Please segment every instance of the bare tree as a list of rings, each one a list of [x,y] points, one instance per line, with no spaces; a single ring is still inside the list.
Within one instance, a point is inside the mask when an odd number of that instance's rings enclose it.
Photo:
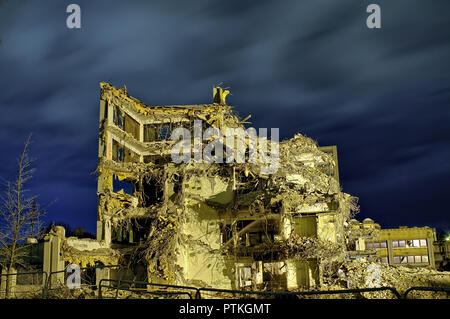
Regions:
[[[42,221],[43,213],[36,201],[37,196],[33,196],[29,195],[29,190],[25,188],[25,184],[32,178],[35,170],[32,166],[33,161],[29,155],[29,149],[31,142],[31,133],[25,143],[23,151],[18,160],[18,172],[16,178],[13,182],[6,182],[4,194],[0,196],[0,258],[0,263],[2,268],[7,270],[8,276],[6,276],[6,298],[11,297],[12,277],[13,269],[18,265],[22,265],[27,254],[27,246],[29,238],[35,238],[39,236],[39,232],[42,228]]]

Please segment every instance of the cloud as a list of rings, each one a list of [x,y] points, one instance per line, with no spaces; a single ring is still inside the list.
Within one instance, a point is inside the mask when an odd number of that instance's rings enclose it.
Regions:
[[[448,62],[450,25],[447,15],[450,6],[448,1],[378,1],[382,9],[382,29],[370,31],[365,25],[367,1],[218,1],[135,1],[124,2],[78,1],[82,11],[82,30],[70,30],[65,27],[65,3],[21,2],[5,2],[0,11],[0,107],[0,142],[6,152],[0,159],[0,177],[9,178],[16,157],[29,130],[35,133],[34,154],[37,158],[36,191],[49,200],[53,193],[59,193],[61,206],[51,208],[51,214],[64,214],[76,224],[89,223],[86,228],[95,232],[96,198],[95,180],[91,174],[97,164],[99,81],[109,81],[118,87],[126,84],[130,93],[150,105],[206,103],[212,100],[212,86],[221,82],[230,87],[233,94],[227,99],[243,117],[251,113],[254,127],[279,127],[282,138],[287,138],[299,131],[315,139],[322,145],[338,144],[340,169],[344,191],[359,196],[362,209],[361,217],[371,217],[382,224],[423,223],[443,227],[450,224],[450,218],[442,212],[444,192],[449,190],[446,181],[450,168],[442,159],[448,157],[449,137],[450,66]],[[78,200],[92,193],[92,199],[84,203]],[[423,210],[434,210],[424,216]]]

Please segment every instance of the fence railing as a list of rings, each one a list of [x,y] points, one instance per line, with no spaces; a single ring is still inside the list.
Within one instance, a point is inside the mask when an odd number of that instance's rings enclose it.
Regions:
[[[9,273],[4,274],[0,274],[0,280],[1,284],[3,281],[2,277],[9,277],[16,276],[16,281],[19,276],[26,275],[32,275],[37,274],[41,275],[45,277],[44,282],[46,282],[48,278],[48,273],[42,270],[37,271],[23,272],[19,273],[15,273],[7,274]],[[25,294],[30,292],[24,291],[18,291],[16,290],[18,289],[14,287],[18,287],[23,286],[21,285],[16,283],[13,288],[15,290],[10,292],[15,295],[20,294]],[[0,296],[4,294],[6,298],[7,288],[7,282],[6,282],[4,287],[5,287],[3,292],[3,289],[0,289]],[[41,284],[30,284],[40,287],[40,286],[44,287],[46,285],[43,285],[41,280]]]
[[[208,292],[213,293],[219,293],[223,296],[214,295],[218,298],[224,298],[224,294],[232,295],[233,298],[239,297],[246,298],[253,296],[280,298],[321,295],[357,294],[374,292],[389,291],[397,299],[411,299],[411,295],[413,291],[433,292],[446,293],[446,298],[450,298],[450,287],[412,287],[408,289],[402,294],[392,287],[332,290],[314,291],[263,291],[204,288],[199,288],[191,286],[172,285],[168,284],[154,283],[143,281],[123,280],[122,278],[124,273],[121,265],[99,265],[80,268],[80,271],[86,270],[107,269],[118,268],[119,272],[119,279],[112,279],[102,278],[95,283],[87,284],[98,289],[98,300],[104,297],[102,293],[105,289],[115,290],[115,298],[118,298],[119,291],[126,291],[139,294],[144,294],[164,297],[167,296],[185,296],[191,299],[202,299]],[[67,269],[48,273],[42,270],[28,272],[5,274],[0,274],[0,282],[3,277],[27,275],[42,274],[43,278],[43,283],[35,286],[42,287],[42,298],[48,298],[51,287],[52,277],[60,273],[67,274]],[[56,289],[66,286],[66,279],[64,276],[64,281]],[[1,289],[0,293],[6,295],[6,284],[4,291]],[[146,288],[132,288],[133,285],[142,286]],[[149,289],[153,287],[157,289]],[[16,292],[13,292],[16,296]],[[20,293],[26,293],[22,291]]]
[[[192,294],[188,292],[184,291],[155,291],[143,290],[139,290],[128,288],[120,287],[120,284],[137,285],[141,285],[153,287],[158,287],[162,289],[166,289],[171,288],[182,290],[191,290],[196,292],[196,297],[199,292],[199,289],[195,287],[189,286],[184,286],[164,284],[146,282],[144,281],[117,280],[113,279],[101,279],[99,283],[98,292],[98,298],[101,299],[103,298],[102,292],[102,288],[112,288],[116,289],[116,299],[117,297],[117,290],[125,290],[135,292],[144,292],[150,294],[160,295],[164,294],[169,295],[188,295],[189,298],[192,299]],[[103,282],[113,282],[117,283],[116,286],[107,286],[103,285]]]

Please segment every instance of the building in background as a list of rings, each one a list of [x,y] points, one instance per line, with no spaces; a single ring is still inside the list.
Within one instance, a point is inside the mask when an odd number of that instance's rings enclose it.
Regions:
[[[436,234],[435,230],[429,227],[414,227],[410,228],[403,226],[393,229],[383,229],[371,219],[367,218],[361,223],[355,220],[351,220],[350,224],[353,230],[353,233],[357,233],[354,239],[355,244],[351,250],[354,256],[363,256],[368,257],[368,259],[392,265],[405,265],[435,268],[435,259],[434,244],[436,240]],[[361,234],[361,230],[373,230],[370,232],[366,232],[365,236]]]

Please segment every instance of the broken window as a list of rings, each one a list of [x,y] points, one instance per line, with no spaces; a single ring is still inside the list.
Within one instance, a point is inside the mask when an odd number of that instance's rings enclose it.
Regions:
[[[137,243],[137,244],[145,242],[149,234],[150,230],[151,229],[153,220],[148,218],[141,218],[139,219],[133,219],[131,224],[132,226],[132,236],[130,240],[131,243]]]
[[[274,236],[277,230],[277,223],[273,220],[238,220],[236,223],[236,231],[239,236],[238,240],[238,244],[248,247],[252,247],[266,242],[274,240]]]
[[[119,162],[123,162],[123,149],[122,147],[117,141],[113,140],[112,145],[112,159],[115,161]]]
[[[121,111],[118,107],[115,107],[113,113],[113,121],[118,127],[123,128],[123,115]]]
[[[132,162],[136,163],[140,161],[139,155],[132,151],[128,148],[122,145],[118,142],[115,140],[113,140],[112,147],[112,158],[114,161],[121,162]]]
[[[124,154],[123,159],[123,161],[127,163],[130,162],[136,163],[140,161],[139,159],[139,155],[136,154],[136,153],[125,147],[123,149]]]
[[[172,129],[172,125],[169,123],[166,123],[162,124],[145,124],[144,127],[144,142],[150,142],[166,140],[170,138]]]
[[[171,131],[170,126],[169,124],[164,124],[166,125],[161,125],[158,132],[158,139],[161,140],[165,140],[170,138]]]
[[[246,194],[251,192],[257,189],[258,188],[259,180],[260,179],[256,178],[247,171],[243,170],[236,170],[235,175],[235,182],[237,194]]]
[[[140,140],[140,124],[135,120],[127,114],[125,114],[124,117],[124,123],[123,127],[124,131],[125,131],[131,134],[135,139]]]
[[[153,205],[157,204],[163,201],[163,197],[164,191],[162,182],[152,177],[151,177],[144,178],[142,185],[143,187],[143,206],[145,207],[149,207]]]
[[[144,127],[144,142],[152,142],[156,140],[156,129],[155,125],[147,124],[145,124]]]
[[[239,288],[242,288],[252,286],[252,275],[251,266],[242,266],[238,267],[238,272]]]
[[[139,244],[144,242],[147,238],[151,228],[152,223],[152,219],[147,218],[143,218],[137,219],[133,218],[126,223],[115,226],[111,228],[111,237],[112,243],[117,244]]]
[[[113,226],[111,229],[111,242],[114,244],[128,244],[133,241],[131,240],[130,239],[130,229],[129,225],[123,226],[125,225],[116,225],[118,226]]]
[[[222,239],[222,243],[225,243],[229,241],[232,237],[232,225],[230,224],[223,224],[221,225]]]
[[[317,222],[316,215],[308,215],[304,216],[294,216],[293,218],[294,226],[294,230],[296,234],[302,237],[309,237],[316,238],[317,236]]]
[[[253,220],[238,220],[236,224],[236,232],[238,233],[244,229],[247,226],[253,222]],[[244,246],[249,246],[248,240],[248,236],[244,233],[245,234],[241,234],[238,239],[239,244],[246,245]]]
[[[287,284],[286,267],[284,262],[265,262],[263,265],[263,282],[268,290],[286,290]]]
[[[81,284],[83,285],[92,286],[96,286],[96,268],[95,268],[91,267],[93,268],[81,269],[80,274]]]
[[[119,191],[122,189],[123,189],[124,193],[131,195],[133,195],[134,191],[134,183],[130,182],[131,181],[122,180],[118,179],[116,175],[114,175],[113,180],[113,192],[117,193]]]
[[[296,263],[296,271],[297,283],[298,287],[308,287],[309,285],[309,279],[308,262],[298,261]]]

